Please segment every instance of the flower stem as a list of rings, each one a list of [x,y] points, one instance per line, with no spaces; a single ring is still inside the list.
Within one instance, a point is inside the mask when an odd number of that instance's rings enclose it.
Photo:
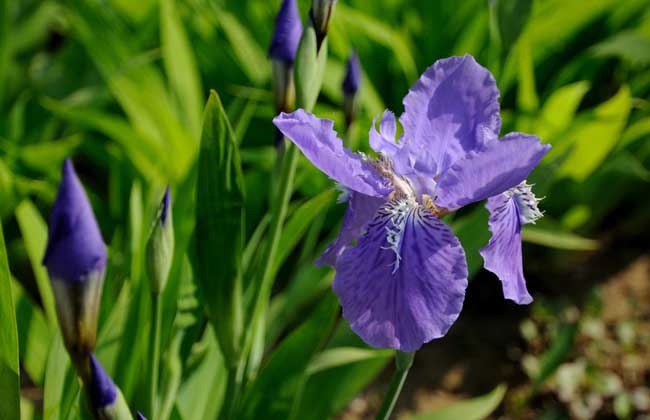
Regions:
[[[396,354],[396,367],[387,392],[385,396],[381,407],[376,417],[377,420],[388,420],[391,415],[403,386],[414,358],[415,352],[411,352],[407,353],[398,351]]]
[[[149,372],[150,376],[147,403],[149,404],[149,414],[152,419],[157,419],[157,413],[156,407],[157,403],[157,394],[159,370],[160,352],[161,316],[162,306],[160,300],[160,296],[157,294],[152,294],[152,322],[153,334],[150,334],[150,346],[151,356],[149,360]]]

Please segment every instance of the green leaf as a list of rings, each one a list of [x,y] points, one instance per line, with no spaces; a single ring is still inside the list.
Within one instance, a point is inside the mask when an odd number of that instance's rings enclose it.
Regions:
[[[16,217],[36,280],[39,293],[49,324],[52,329],[56,328],[57,322],[54,297],[52,292],[48,274],[41,262],[46,248],[48,230],[46,225],[37,209],[28,199],[19,204],[16,210]]]
[[[312,110],[317,100],[321,88],[327,61],[327,37],[323,42],[319,50],[317,50],[317,41],[315,31],[310,24],[303,32],[298,49],[296,57],[294,74],[296,93],[296,107],[308,110]]]
[[[558,175],[572,177],[578,180],[584,180],[600,165],[619,140],[631,109],[631,95],[628,86],[623,86],[616,95],[593,110],[593,118],[580,125],[568,135],[573,139],[572,150],[570,154],[558,170]]]
[[[162,0],[160,6],[161,46],[164,65],[171,85],[179,101],[180,109],[185,115],[185,121],[188,125],[192,134],[198,137],[200,130],[201,119],[202,91],[200,78],[194,56],[175,5],[175,0]]]
[[[481,420],[487,418],[499,405],[503,399],[506,391],[506,385],[499,385],[488,394],[478,397],[450,404],[450,405],[433,411],[426,414],[410,417],[410,420],[456,420],[460,419],[467,420]]]
[[[545,246],[551,248],[576,251],[592,251],[597,249],[601,246],[598,241],[582,237],[576,234],[556,228],[543,226],[543,225],[536,226],[526,225],[522,230],[522,239],[527,242]]]
[[[289,256],[309,227],[314,219],[325,211],[331,203],[335,195],[336,191],[331,189],[325,191],[301,205],[292,215],[283,229],[274,263],[272,274],[273,277],[280,268],[285,260]]]
[[[569,127],[574,118],[577,108],[590,87],[589,81],[580,81],[562,87],[554,91],[545,102],[537,120],[533,132],[543,140],[555,144],[554,139],[560,134]]]
[[[5,85],[8,73],[9,65],[13,55],[13,39],[15,39],[12,35],[12,22],[10,12],[11,0],[0,0],[0,110],[2,110],[2,106],[5,100]]]
[[[71,366],[69,357],[65,349],[61,335],[57,334],[52,341],[45,374],[45,379],[43,405],[43,420],[67,420],[75,400],[79,393],[80,388],[79,383]]]
[[[333,417],[367,386],[372,382],[391,359],[394,352],[389,350],[374,350],[358,348],[336,348],[327,350],[317,357],[310,365],[311,374],[303,390],[299,404],[292,413],[291,420],[317,420]],[[315,368],[324,368],[316,371]],[[362,353],[366,356],[361,358]]]
[[[354,347],[339,347],[326,350],[315,357],[310,364],[307,369],[308,374],[312,375],[318,372],[361,361],[377,358],[384,358],[388,359],[393,356],[393,351],[389,349],[379,350]]]
[[[0,418],[7,419],[20,419],[20,379],[19,356],[18,340],[16,319],[12,291],[11,278],[2,228],[0,225],[0,396]]]
[[[205,353],[200,363],[187,375],[179,389],[176,404],[178,410],[184,419],[214,419],[219,412],[225,390],[227,375],[224,360],[214,335],[211,330],[206,330],[205,336],[198,346],[206,346]]]
[[[380,44],[393,51],[398,64],[408,80],[415,80],[418,76],[417,68],[408,39],[404,34],[382,20],[373,17],[339,2],[336,7],[335,16],[332,22],[332,26],[338,30],[348,33],[351,39],[358,37],[370,39]]]
[[[249,419],[286,419],[306,377],[306,371],[316,352],[321,348],[328,337],[338,312],[338,302],[336,296],[330,291],[307,320],[284,340],[271,355],[255,380],[250,386],[246,393],[242,408],[243,412],[236,418]]]
[[[220,346],[228,365],[233,367],[241,357],[240,350],[243,327],[241,293],[241,261],[243,249],[244,225],[244,201],[243,180],[238,151],[229,122],[218,95],[215,91],[211,91],[204,115],[203,128],[198,166],[196,220],[197,262],[198,284],[208,313],[215,329]]]
[[[522,32],[525,25],[531,13],[533,2],[532,0],[492,0],[495,1],[495,9],[498,28],[502,51],[507,53],[517,40]]]
[[[518,73],[519,79],[519,86],[517,100],[518,107],[526,113],[533,113],[539,108],[539,101],[536,89],[534,67],[530,44],[526,38],[522,38],[517,47],[519,69]],[[498,0],[498,5],[502,2]],[[527,3],[525,0],[521,3]]]
[[[20,355],[20,359],[23,367],[28,376],[37,386],[43,386],[44,373],[48,355],[48,349],[52,338],[52,334],[45,318],[41,310],[31,299],[25,292],[19,282],[14,281],[13,285],[14,299],[16,311],[16,319],[18,327],[18,332]]]
[[[650,37],[635,31],[625,31],[617,34],[604,41],[593,46],[592,50],[595,55],[601,57],[617,57],[626,60],[635,65],[646,65],[650,63]]]
[[[261,85],[267,81],[270,77],[271,69],[265,51],[260,47],[255,39],[245,26],[236,19],[233,15],[222,9],[215,14],[231,45],[236,47],[232,49],[242,69],[250,80],[256,85]]]

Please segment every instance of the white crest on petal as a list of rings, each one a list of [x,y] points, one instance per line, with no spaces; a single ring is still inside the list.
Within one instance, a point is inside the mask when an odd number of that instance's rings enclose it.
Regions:
[[[401,246],[405,227],[410,213],[417,208],[417,203],[410,198],[404,198],[389,202],[382,210],[385,216],[390,218],[391,225],[386,226],[387,235],[386,238],[389,246],[384,249],[391,249],[395,254],[395,260],[392,272],[394,274],[398,270],[401,259]]]
[[[517,186],[505,192],[506,197],[512,198],[517,206],[521,225],[532,223],[533,224],[544,215],[538,208],[538,204],[541,200],[536,197],[532,191],[532,186],[525,181],[524,181]]]

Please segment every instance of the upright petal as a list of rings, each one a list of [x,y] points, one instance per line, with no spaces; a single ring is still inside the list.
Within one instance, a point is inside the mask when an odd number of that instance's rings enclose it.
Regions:
[[[405,143],[402,152],[410,157],[416,170],[434,176],[442,172],[468,152],[480,146],[480,138],[476,135],[479,129],[490,129],[496,136],[500,130],[499,102],[499,93],[494,79],[488,70],[478,64],[470,54],[460,57],[452,57],[439,60],[429,67],[411,89],[404,99],[405,111],[399,119],[403,126]]]
[[[334,267],[338,257],[350,244],[354,240],[362,233],[364,227],[374,216],[379,208],[384,204],[386,200],[382,198],[368,196],[357,192],[351,192],[347,207],[339,234],[336,240],[329,245],[316,263],[318,265],[326,264]]]
[[[375,218],[367,226],[367,231],[359,238],[357,246],[348,248],[338,258],[336,267],[337,271],[333,286],[343,308],[343,315],[350,323],[352,329],[369,345],[382,348],[392,348],[408,352],[417,350],[424,343],[444,335],[457,318],[461,310],[467,285],[467,269],[464,252],[458,240],[447,226],[423,207],[414,202],[404,201],[392,201],[379,210]]]
[[[314,165],[331,178],[339,182],[349,189],[369,196],[378,197],[386,196],[390,191],[388,184],[371,165],[364,161],[360,155],[353,153],[345,148],[333,129],[333,120],[320,119],[300,109],[290,114],[282,113],[273,120],[277,128],[295,144]]]
[[[396,154],[399,149],[399,147],[396,141],[396,122],[395,115],[390,110],[385,110],[381,117],[379,128],[377,132],[376,126],[377,116],[373,119],[373,123],[369,132],[369,142],[371,147],[375,152],[380,153],[392,158]]]
[[[61,180],[54,205],[51,212],[47,245],[43,261],[51,278],[72,282],[80,282],[85,280],[89,273],[103,270],[106,264],[106,249],[90,204],[80,181],[75,172],[72,162],[68,159],[64,163]]]
[[[543,145],[537,137],[530,135],[518,133],[512,133],[499,140],[491,140],[481,151],[472,151],[440,175],[436,192],[436,205],[450,209],[456,209],[468,204],[497,195],[520,184],[537,165],[550,148],[550,145]]]

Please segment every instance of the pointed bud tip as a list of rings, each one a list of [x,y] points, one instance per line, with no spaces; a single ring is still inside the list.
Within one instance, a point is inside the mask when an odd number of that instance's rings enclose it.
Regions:
[[[114,403],[117,397],[117,389],[111,378],[106,372],[93,353],[90,354],[91,372],[91,382],[90,384],[91,394],[95,404],[100,408],[108,406]]]
[[[56,199],[51,212],[46,250],[42,263],[46,266],[51,277],[66,281],[83,281],[91,272],[103,270],[106,264],[106,249],[90,203],[70,159],[66,159],[63,164],[61,181],[58,190]]]
[[[322,41],[328,33],[330,22],[336,2],[336,0],[313,0],[310,12],[310,17],[313,27],[316,32],[319,41],[318,44],[319,48]]]
[[[171,204],[171,196],[169,183],[166,188],[165,193],[162,200],[161,207],[161,223],[163,224],[167,223],[167,221]]]
[[[359,88],[361,80],[361,71],[359,59],[357,53],[353,50],[348,59],[346,68],[346,72],[345,77],[342,83],[342,89],[345,94],[350,95],[355,95]]]
[[[275,28],[268,53],[270,57],[287,63],[293,63],[295,59],[303,28],[296,0],[283,0],[282,4],[275,20]]]
[[[145,418],[139,411],[137,412],[136,413],[136,420],[147,420],[146,416]]]

